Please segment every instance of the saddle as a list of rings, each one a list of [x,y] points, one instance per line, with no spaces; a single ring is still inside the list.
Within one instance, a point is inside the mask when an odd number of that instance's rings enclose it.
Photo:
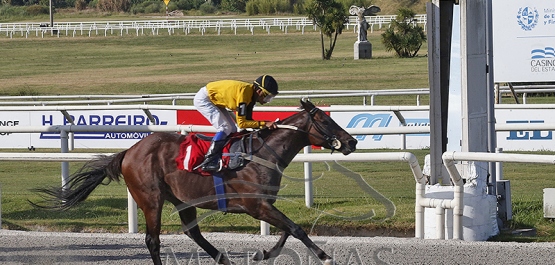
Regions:
[[[212,173],[204,171],[200,168],[194,169],[203,162],[206,153],[211,143],[212,137],[197,133],[189,133],[180,144],[179,154],[175,160],[177,164],[178,169],[196,173],[205,176],[211,176]],[[253,134],[240,132],[231,135],[228,137],[228,141],[224,147],[222,153],[222,170],[234,170],[243,167],[246,163],[244,156],[245,153],[249,154],[253,153],[251,149]]]

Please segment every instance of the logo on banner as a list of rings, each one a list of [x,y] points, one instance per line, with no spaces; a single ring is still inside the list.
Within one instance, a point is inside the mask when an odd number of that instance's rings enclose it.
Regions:
[[[551,47],[546,47],[543,49],[533,49],[531,52],[532,59],[540,59],[551,58],[555,58],[555,48]]]
[[[505,139],[510,140],[551,140],[552,138],[552,131],[510,131],[509,136]],[[544,123],[544,120],[515,120],[513,121],[508,121],[505,123]]]
[[[391,114],[375,114],[363,113],[357,115],[353,117],[349,123],[348,123],[346,128],[369,128],[374,127],[377,123],[377,127],[388,127],[389,124],[392,118]],[[373,135],[372,138],[375,141],[380,141],[384,135]],[[357,135],[355,139],[362,141],[366,138],[366,135]]]
[[[551,47],[546,47],[542,49],[533,49],[531,52],[531,63],[530,61],[531,68],[531,72],[555,72],[555,48]]]
[[[154,124],[150,121],[148,117],[144,115],[114,115],[104,114],[102,115],[81,115],[75,116],[71,115],[71,117],[74,121],[75,125],[121,125],[119,126],[127,125],[167,125],[168,121],[161,121],[157,115],[153,115],[155,120]],[[74,139],[142,139],[151,134],[150,132],[74,132]],[[46,126],[55,124],[53,115],[42,115],[42,125]],[[60,133],[41,133],[40,139],[60,139]],[[63,126],[71,124],[64,118]]]
[[[405,118],[406,126],[423,126],[425,127],[430,126],[430,121],[428,117],[428,119],[408,118],[406,120]],[[429,133],[423,133],[421,134],[409,134],[405,135],[408,137],[413,136],[429,136]]]
[[[530,31],[538,24],[539,18],[539,14],[536,8],[526,7],[521,7],[518,12],[517,15],[517,21],[519,25],[522,29],[526,31]]]

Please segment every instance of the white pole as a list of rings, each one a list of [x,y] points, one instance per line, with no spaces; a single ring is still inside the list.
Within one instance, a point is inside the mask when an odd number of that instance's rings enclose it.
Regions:
[[[2,201],[1,198],[2,197],[1,194],[1,183],[0,185],[0,231],[2,228],[2,220],[1,216],[2,218],[1,214],[2,212],[1,201]]]
[[[128,200],[128,229],[129,233],[138,233],[138,223],[137,218],[138,220],[137,209],[137,205],[133,198],[132,197],[128,189],[127,188]]]
[[[498,181],[503,180],[503,163],[501,162],[496,162],[496,180]],[[496,148],[496,153],[503,153],[503,148]]]
[[[65,161],[61,162],[61,172],[62,184],[62,188],[65,189],[68,181],[69,175],[69,162]],[[68,132],[64,130],[63,129],[60,133],[61,145],[61,153],[68,153],[69,151],[69,139]]]
[[[305,203],[306,207],[310,208],[313,204],[313,195],[312,174],[312,163],[310,162],[304,162],[304,166],[305,186]],[[308,146],[304,147],[304,154],[310,154],[311,152],[311,146]]]
[[[260,229],[261,235],[269,235],[270,233],[270,228],[268,223],[264,221],[260,221]]]

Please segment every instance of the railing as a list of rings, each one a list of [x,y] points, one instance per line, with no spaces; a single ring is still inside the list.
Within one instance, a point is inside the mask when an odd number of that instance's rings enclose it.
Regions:
[[[177,93],[175,94],[156,94],[134,95],[66,95],[44,96],[0,96],[0,106],[25,106],[70,105],[98,105],[102,104],[107,105],[137,103],[141,103],[145,104],[164,101],[171,101],[171,105],[176,105],[178,100],[193,100],[195,93]],[[421,96],[429,95],[429,88],[416,88],[414,89],[354,90],[342,90],[339,94],[337,90],[310,90],[288,91],[281,91],[277,98],[283,99],[298,98],[326,98],[349,97],[362,97],[362,105],[369,105],[373,106],[375,98],[381,96],[416,95],[415,105],[420,107]],[[555,85],[523,85],[521,86],[513,86],[515,94],[520,94],[523,98],[522,104],[527,103],[528,94],[535,93],[555,93]],[[499,86],[496,92],[500,100],[502,94],[506,95],[512,93],[508,86]]]
[[[140,95],[75,95],[43,96],[0,96],[0,106],[43,106],[66,105],[110,105],[136,103],[140,103],[147,104],[153,102],[166,102],[171,101],[171,105],[176,105],[178,101],[188,100],[191,101],[194,97],[195,93],[181,93],[179,94],[162,94]],[[377,96],[416,95],[415,105],[420,106],[420,96],[429,94],[429,89],[423,88],[421,89],[405,89],[383,90],[341,90],[339,94],[337,90],[313,90],[291,91],[281,91],[277,98],[283,99],[300,98],[308,98],[306,99],[321,98],[354,97],[362,98],[362,105],[374,105],[374,100]]]
[[[387,153],[356,153],[345,156],[341,154],[300,154],[295,157],[292,162],[311,162],[334,161],[365,162],[371,161],[380,162],[392,161],[407,162],[409,165],[417,183],[422,182],[423,177],[421,169],[416,158],[412,153],[407,152]],[[64,163],[71,161],[88,161],[95,158],[98,155],[111,155],[109,154],[79,153],[66,154],[46,153],[0,153],[0,161],[55,161],[61,161]],[[129,192],[127,192],[128,200],[128,233],[138,233],[137,207],[136,203]],[[269,235],[269,225],[261,220],[261,235]],[[312,185],[311,181],[307,180],[304,185]],[[1,210],[0,212],[0,230],[1,228]],[[305,194],[305,196],[313,196],[310,194]]]
[[[306,17],[281,17],[279,18],[246,18],[224,19],[218,18],[171,20],[119,21],[64,22],[55,22],[53,26],[47,23],[33,22],[7,23],[0,23],[0,35],[4,35],[10,38],[17,36],[28,38],[28,37],[63,36],[99,36],[118,35],[122,36],[131,34],[136,35],[159,35],[165,32],[170,35],[178,33],[189,34],[194,31],[204,34],[209,30],[211,30],[219,35],[226,31],[237,34],[238,30],[242,30],[254,34],[256,29],[262,30],[269,34],[271,33],[271,29],[274,28],[286,33],[291,29],[304,33],[306,27],[314,31],[317,29],[311,20]],[[365,18],[369,24],[371,32],[377,27],[380,29],[389,24],[396,16],[391,15],[387,16],[371,16]],[[351,27],[356,31],[357,21],[357,16],[350,17],[346,25],[347,29]],[[426,29],[426,15],[417,15],[416,20],[418,24],[422,24]]]

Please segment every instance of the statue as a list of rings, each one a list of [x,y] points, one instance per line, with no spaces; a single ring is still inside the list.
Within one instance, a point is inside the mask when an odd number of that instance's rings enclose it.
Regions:
[[[373,5],[366,8],[364,7],[358,7],[354,5],[352,5],[349,9],[350,14],[353,15],[357,15],[358,32],[358,40],[359,42],[364,41],[368,41],[367,36],[367,31],[369,27],[369,25],[366,20],[364,16],[371,16],[381,11],[382,10],[378,7]]]

